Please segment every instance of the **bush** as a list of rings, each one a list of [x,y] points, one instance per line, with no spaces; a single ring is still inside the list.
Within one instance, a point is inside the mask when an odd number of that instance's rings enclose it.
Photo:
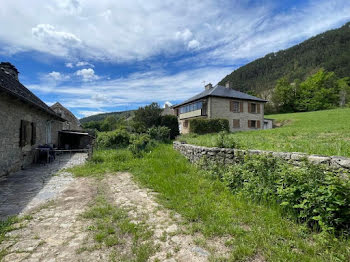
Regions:
[[[130,137],[129,133],[125,130],[121,129],[122,130],[117,130],[106,132],[102,132],[98,133],[96,141],[97,147],[102,148],[121,148],[126,147],[129,145],[130,141]]]
[[[349,233],[350,227],[350,191],[350,185],[349,174],[343,175],[328,171],[324,167],[304,162],[300,166],[296,167],[270,156],[256,155],[258,156],[246,156],[241,164],[233,165],[224,170],[218,171],[217,165],[212,165],[208,172],[212,177],[221,179],[230,188],[233,193],[238,193],[243,194],[253,200],[260,201],[267,203],[278,203],[286,213],[295,217],[300,221],[308,224],[311,228],[328,232],[342,232]]]
[[[214,119],[196,119],[190,120],[190,132],[192,133],[201,134],[214,133],[222,131],[226,131],[227,132],[230,130],[228,120],[226,119],[221,119],[218,118]]]
[[[219,132],[216,138],[215,145],[216,147],[225,148],[240,148],[239,144],[238,143],[234,138],[235,137],[227,135],[229,134],[229,133],[225,131],[220,131],[222,132]]]
[[[147,133],[150,135],[151,139],[153,139],[162,142],[169,142],[170,138],[170,129],[167,127],[163,126],[159,126],[157,127],[153,127],[148,129]]]
[[[177,117],[173,115],[166,115],[161,117],[161,126],[164,126],[169,128],[170,130],[170,139],[175,139],[175,137],[179,135],[179,125]]]
[[[129,149],[132,153],[134,156],[141,157],[144,151],[150,151],[155,145],[154,139],[153,141],[150,136],[151,135],[145,134],[141,134],[139,135],[135,134],[131,136],[131,144],[129,145]]]
[[[223,131],[229,132],[229,121],[226,119],[192,119],[194,120],[190,120],[190,132],[199,134],[212,133]]]

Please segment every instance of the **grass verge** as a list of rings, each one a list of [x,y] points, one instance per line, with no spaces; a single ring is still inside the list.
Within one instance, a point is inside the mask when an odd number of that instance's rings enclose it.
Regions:
[[[124,210],[113,205],[106,199],[104,187],[100,186],[98,194],[94,203],[83,215],[84,218],[92,220],[94,222],[87,229],[93,232],[94,239],[97,243],[97,248],[107,247],[108,248],[112,248],[110,255],[110,261],[131,261],[140,262],[147,261],[150,256],[154,253],[155,248],[151,239],[153,232],[148,229],[143,223],[136,224],[131,222],[127,214]],[[84,252],[85,248],[81,248],[80,252]]]
[[[317,154],[330,156],[335,155],[350,157],[350,107],[343,109],[337,109],[312,112],[271,115],[265,117],[274,119],[278,122],[285,123],[282,127],[268,130],[260,130],[231,133],[224,139],[228,142],[226,147],[231,147],[230,144],[236,144],[243,149],[256,149],[276,151],[297,152],[304,152],[310,154]],[[193,135],[183,135],[179,139],[188,143],[203,146],[214,147],[218,146],[219,134]]]
[[[262,256],[265,260],[272,261],[350,261],[350,241],[342,238],[336,238],[330,235],[310,232],[305,225],[297,223],[282,217],[279,207],[253,203],[242,196],[234,195],[218,180],[210,179],[204,175],[203,171],[196,168],[177,152],[172,149],[170,145],[160,145],[142,158],[136,159],[127,150],[117,151],[110,150],[97,152],[93,161],[84,166],[73,168],[72,172],[79,176],[93,176],[102,177],[105,172],[113,172],[125,170],[131,171],[136,179],[144,185],[160,193],[158,197],[160,202],[166,207],[174,210],[183,216],[188,222],[193,233],[200,232],[208,238],[225,236],[227,245],[232,249],[228,261],[242,261]]]

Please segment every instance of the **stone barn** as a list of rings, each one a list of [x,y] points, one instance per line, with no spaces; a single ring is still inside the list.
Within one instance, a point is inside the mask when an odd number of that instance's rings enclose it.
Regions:
[[[20,83],[18,76],[19,72],[11,63],[5,62],[0,63],[0,159],[0,179],[9,173],[25,167],[33,162],[36,149],[39,145],[49,144],[53,147],[58,144],[58,131],[62,131],[62,124],[67,121],[57,114],[47,105],[29,90],[24,85]]]
[[[55,104],[51,106],[51,109],[55,111],[58,115],[67,120],[63,124],[62,130],[74,130],[79,131],[83,130],[83,129],[79,121],[74,115],[74,114],[61,104],[58,102],[55,103]]]

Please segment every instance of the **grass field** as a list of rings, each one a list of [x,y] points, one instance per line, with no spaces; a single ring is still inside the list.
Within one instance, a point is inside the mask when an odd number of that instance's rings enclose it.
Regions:
[[[271,115],[265,117],[272,118],[285,124],[281,127],[270,130],[263,130],[240,132],[229,134],[225,139],[227,140],[226,147],[230,147],[234,143],[238,144],[238,147],[244,149],[256,149],[276,151],[301,152],[312,154],[345,156],[350,157],[350,108],[338,109],[312,112]],[[192,144],[211,147],[218,146],[218,134],[196,135],[182,135],[179,140]]]
[[[267,261],[350,261],[350,244],[348,240],[321,233],[310,232],[305,225],[297,223],[283,217],[281,211],[278,206],[254,203],[243,197],[232,194],[224,184],[218,180],[207,177],[204,172],[191,164],[182,156],[171,148],[171,145],[160,145],[142,158],[136,158],[127,150],[113,150],[95,151],[94,160],[84,165],[70,170],[78,176],[89,176],[101,178],[107,173],[127,170],[131,172],[136,180],[143,185],[159,193],[158,201],[166,207],[179,213],[187,222],[189,232],[193,233],[200,232],[207,238],[223,237],[227,239],[225,244],[231,251],[229,260],[216,257],[211,261],[252,261],[257,255],[262,257]]]

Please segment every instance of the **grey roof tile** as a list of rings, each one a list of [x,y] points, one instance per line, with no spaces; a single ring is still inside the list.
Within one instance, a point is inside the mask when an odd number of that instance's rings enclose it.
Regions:
[[[21,100],[37,107],[49,114],[62,121],[66,121],[63,119],[59,116],[47,105],[40,99],[29,90],[22,84],[12,76],[0,69],[0,91],[2,91]]]
[[[248,100],[263,102],[268,102],[265,100],[257,97],[241,92],[235,90],[230,88],[226,88],[226,87],[220,85],[216,85],[216,86],[210,89],[204,91],[196,95],[181,103],[174,106],[172,107],[176,107],[198,100],[207,97],[212,96],[217,97],[221,97],[237,99]]]

